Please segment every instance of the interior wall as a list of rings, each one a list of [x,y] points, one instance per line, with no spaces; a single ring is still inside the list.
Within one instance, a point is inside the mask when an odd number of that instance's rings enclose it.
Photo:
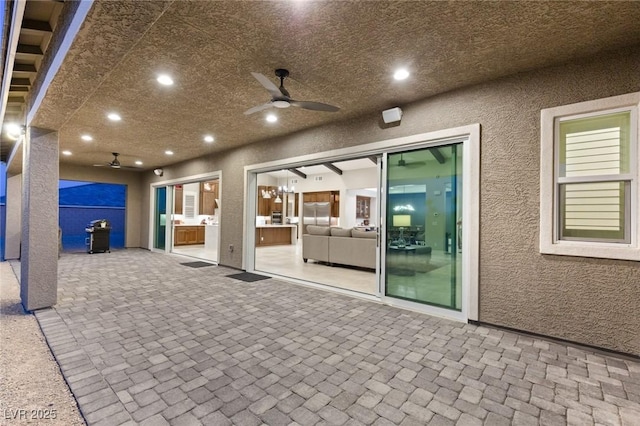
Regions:
[[[527,72],[443,94],[415,103],[401,106],[404,112],[401,125],[392,127],[384,126],[379,113],[332,125],[317,128],[164,168],[165,177],[157,178],[144,173],[141,228],[143,245],[148,241],[149,184],[153,179],[170,179],[216,170],[223,170],[220,264],[236,267],[242,266],[244,176],[242,166],[318,152],[477,123],[481,124],[480,265],[480,321],[640,355],[640,316],[636,305],[640,299],[640,268],[637,262],[541,255],[539,251],[539,190],[540,110],[544,108],[612,96],[640,90],[640,45],[633,49],[598,54],[594,57],[558,66]],[[233,252],[226,249],[230,245],[234,246]]]
[[[142,224],[140,219],[144,219],[148,227],[148,208],[146,204],[144,210],[140,200],[142,199],[141,173],[122,170],[116,170],[106,167],[103,168],[79,166],[60,163],[60,179],[82,181],[124,184],[127,186],[126,195],[126,216],[125,239],[125,247],[130,248],[141,247],[140,232]]]

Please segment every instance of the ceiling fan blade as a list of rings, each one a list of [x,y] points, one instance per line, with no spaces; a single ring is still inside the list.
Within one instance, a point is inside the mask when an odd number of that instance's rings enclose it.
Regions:
[[[336,112],[340,110],[340,108],[332,105],[317,102],[307,101],[299,101],[291,100],[290,105],[310,110],[319,111],[332,112]]]
[[[271,95],[274,98],[282,97],[284,95],[276,85],[270,80],[262,74],[253,72],[251,73]]]
[[[103,164],[93,164],[94,167],[110,167],[111,164],[110,163],[107,163]]]
[[[272,108],[273,106],[271,102],[270,102],[251,108],[243,113],[246,115],[248,115],[267,109]]]

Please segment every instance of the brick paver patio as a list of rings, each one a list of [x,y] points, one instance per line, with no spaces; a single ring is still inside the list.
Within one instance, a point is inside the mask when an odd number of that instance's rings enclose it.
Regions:
[[[143,424],[276,425],[300,424],[363,425],[435,425],[640,424],[640,363],[490,328],[467,325],[271,279],[249,283],[224,276],[238,271],[222,267],[190,268],[179,264],[188,260],[139,250],[126,250],[103,254],[65,254],[59,262],[59,304],[53,309],[38,312],[36,316],[89,425]]]

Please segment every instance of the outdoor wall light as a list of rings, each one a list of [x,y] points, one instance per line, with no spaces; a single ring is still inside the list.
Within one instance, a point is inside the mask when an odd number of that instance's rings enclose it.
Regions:
[[[161,168],[155,168],[157,169],[153,169],[155,170],[153,171],[156,176],[163,176],[163,169]]]
[[[9,123],[5,125],[5,129],[8,137],[12,139],[17,140],[20,136],[25,134],[26,129],[25,126],[20,125],[15,123]]]
[[[391,109],[385,110],[382,113],[384,123],[391,123],[400,121],[402,117],[403,113],[401,109],[402,108],[396,107]]]

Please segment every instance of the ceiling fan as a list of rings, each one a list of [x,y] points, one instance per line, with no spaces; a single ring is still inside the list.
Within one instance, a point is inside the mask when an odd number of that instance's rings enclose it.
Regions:
[[[397,165],[399,167],[419,167],[425,165],[426,165],[426,161],[408,161],[404,160],[403,155],[401,152]]]
[[[341,108],[331,105],[317,102],[307,101],[299,101],[291,99],[289,92],[284,87],[283,83],[285,78],[289,77],[289,71],[285,69],[276,69],[275,74],[280,80],[280,87],[278,87],[269,79],[262,74],[253,72],[251,73],[271,95],[272,99],[267,103],[251,108],[243,113],[249,115],[263,110],[275,107],[278,108],[287,108],[291,106],[299,107],[304,109],[317,111],[336,112]]]
[[[119,153],[114,152],[111,154],[115,157],[114,158],[111,162],[107,162],[102,164],[95,164],[92,166],[99,167],[109,167],[115,169],[139,169],[138,167],[122,166],[119,160],[118,159]]]

